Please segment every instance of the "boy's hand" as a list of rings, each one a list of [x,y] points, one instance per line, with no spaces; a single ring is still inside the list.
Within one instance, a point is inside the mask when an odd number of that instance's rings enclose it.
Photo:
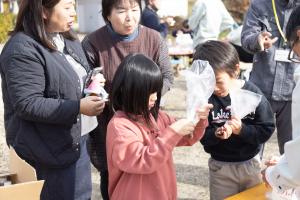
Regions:
[[[226,122],[222,127],[217,128],[216,132],[215,133],[216,137],[217,137],[223,140],[227,139],[231,136],[232,132],[232,130],[230,126],[230,124],[229,126]]]
[[[238,135],[239,135],[242,127],[242,124],[241,119],[237,118],[239,117],[233,116],[232,116],[230,121],[228,121],[228,123],[231,127],[232,131],[233,134]]]

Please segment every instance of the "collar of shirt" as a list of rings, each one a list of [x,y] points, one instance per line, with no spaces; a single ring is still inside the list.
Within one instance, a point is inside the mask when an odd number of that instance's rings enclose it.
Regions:
[[[132,34],[128,35],[122,35],[114,31],[110,23],[107,25],[109,33],[113,36],[113,38],[121,41],[128,42],[132,41],[137,37],[139,32],[139,28],[136,28]]]

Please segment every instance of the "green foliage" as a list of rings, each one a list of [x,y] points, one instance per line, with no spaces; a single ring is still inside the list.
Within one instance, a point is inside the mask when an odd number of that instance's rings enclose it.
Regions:
[[[11,13],[8,12],[8,9],[6,5],[5,6],[5,11],[4,13],[0,13],[0,43],[2,43],[6,41],[8,37],[8,32],[12,30],[14,26],[16,16]]]

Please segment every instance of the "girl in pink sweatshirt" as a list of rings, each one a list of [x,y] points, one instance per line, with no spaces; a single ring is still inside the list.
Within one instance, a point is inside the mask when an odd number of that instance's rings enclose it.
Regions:
[[[124,59],[117,70],[112,85],[112,90],[110,98],[110,103],[115,113],[108,126],[106,139],[109,176],[109,195],[111,200],[176,200],[177,195],[175,171],[172,156],[172,151],[175,146],[191,145],[199,141],[202,136],[207,125],[207,118],[211,105],[205,105],[200,109],[205,111],[197,117],[201,120],[195,125],[186,119],[176,121],[165,113],[159,110],[161,92],[163,81],[160,69],[152,60],[141,54],[131,54]]]

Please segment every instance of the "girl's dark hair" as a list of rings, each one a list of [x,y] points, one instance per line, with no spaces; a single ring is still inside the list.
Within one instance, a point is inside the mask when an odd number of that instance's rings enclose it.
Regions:
[[[151,113],[156,120],[158,116],[159,107],[161,95],[161,90],[163,85],[163,81],[161,72],[158,66],[149,58],[144,55],[140,54],[131,54],[126,56],[119,66],[115,74],[114,78],[112,82],[112,88],[110,96],[110,101],[113,111],[122,110],[131,120],[137,121],[137,114],[143,117],[147,125],[151,128],[151,122],[150,117]],[[149,98],[151,94],[157,92],[157,99],[156,103],[153,108],[149,109]]]
[[[286,36],[288,41],[294,41],[296,38],[296,33],[300,28],[300,6],[297,6],[290,15],[289,20],[287,24],[286,31]]]
[[[123,2],[123,1],[127,1],[125,0],[102,0],[102,15],[104,19],[106,22],[107,23],[109,22],[108,17],[109,16],[110,16],[112,9]],[[139,7],[140,7],[140,11],[142,11],[142,9],[141,0],[128,0],[131,4],[135,2],[138,3]]]
[[[43,17],[43,9],[48,9],[50,12],[61,0],[21,0],[20,3],[19,11],[17,16],[16,25],[14,29],[9,35],[13,35],[19,32],[23,32],[32,36],[36,40],[46,47],[52,50],[56,50],[56,48],[51,41],[47,35],[45,27],[46,23]],[[70,31],[61,34],[66,38],[72,40],[77,39],[74,33]]]
[[[237,64],[239,64],[239,59],[238,54],[235,48],[230,43],[218,41],[211,40],[201,44],[197,45],[195,52],[193,56],[193,60],[198,60],[196,59],[204,60],[208,61],[212,67],[215,73],[220,72],[225,72],[229,74],[231,78],[236,78],[237,74],[239,71],[238,67],[237,69]]]

